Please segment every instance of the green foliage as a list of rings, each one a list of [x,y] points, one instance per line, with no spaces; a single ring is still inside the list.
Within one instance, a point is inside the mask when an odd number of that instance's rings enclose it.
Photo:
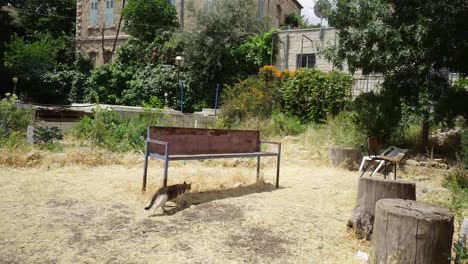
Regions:
[[[129,88],[129,84],[137,70],[135,67],[128,67],[118,64],[105,64],[94,69],[88,80],[89,85],[85,94],[85,100],[88,102],[95,102],[111,104],[122,104],[122,95],[123,91]]]
[[[10,99],[4,99],[0,100],[0,138],[8,137],[12,132],[25,133],[27,127],[31,120],[31,108],[26,108],[18,107],[15,102],[17,97],[14,94]],[[8,93],[6,97],[10,97]]]
[[[414,113],[419,115],[423,119],[425,124],[429,122],[448,121],[458,112],[463,112],[456,107],[463,105],[462,101],[452,104],[452,99],[461,98],[449,85],[447,80],[444,76],[444,67],[460,73],[467,73],[468,43],[464,37],[464,30],[468,25],[466,18],[468,11],[468,5],[466,1],[460,0],[431,0],[423,2],[417,2],[381,0],[370,1],[364,0],[338,0],[330,15],[329,21],[331,25],[337,28],[338,36],[338,43],[326,51],[326,57],[332,60],[334,64],[339,66],[345,63],[352,72],[359,69],[369,72],[383,72],[385,79],[381,93],[390,98],[400,98],[389,101],[397,107],[412,106]],[[445,15],[439,19],[433,19],[436,13]],[[392,111],[383,113],[393,115]],[[428,138],[423,138],[422,142],[426,142]]]
[[[14,35],[11,41],[7,46],[4,60],[7,67],[14,75],[18,77],[17,91],[24,97],[40,102],[46,102],[50,103],[55,101],[59,101],[67,94],[59,88],[55,87],[42,87],[38,90],[38,85],[44,84],[44,76],[56,69],[58,64],[57,60],[58,52],[63,46],[63,41],[59,39],[54,39],[49,36],[45,35],[40,36],[38,40],[28,42],[22,37]]]
[[[245,80],[230,86],[226,86],[223,95],[222,117],[226,119],[226,123],[233,123],[238,122],[241,120],[256,117],[265,118],[271,115],[275,103],[273,100],[273,90],[267,88],[265,82],[255,77],[250,77]]]
[[[175,29],[178,25],[177,15],[174,7],[169,4],[167,0],[130,0],[124,9],[123,14],[125,21],[125,32],[135,37],[148,42],[152,42],[162,31],[166,30]]]
[[[55,37],[60,37],[63,35],[74,35],[74,28],[76,12],[76,0],[56,0],[52,1],[32,0],[16,0],[14,1],[9,1],[18,11],[19,23],[21,27],[23,27],[28,34],[36,32],[46,32]]]
[[[302,21],[302,17],[299,15],[295,13],[290,13],[292,14],[287,15],[285,19],[285,25],[294,28],[298,28],[300,25]]]
[[[175,109],[180,107],[180,86],[178,82],[184,82],[184,104],[190,106],[192,94],[189,84],[188,77],[184,72],[180,73],[179,80],[177,76],[177,67],[170,65],[163,65],[153,66],[149,65],[137,71],[134,75],[132,79],[128,84],[129,88],[123,91],[121,101],[123,104],[130,105],[136,105],[141,106],[150,103],[151,98],[155,97],[164,102],[166,98],[165,96],[167,93],[167,105]]]
[[[391,98],[371,92],[359,95],[353,102],[352,106],[354,111],[353,120],[359,129],[368,136],[377,138],[382,142],[387,140],[396,128],[400,119],[400,113],[398,107],[390,102],[385,102]],[[389,112],[392,112],[392,118],[389,118]]]
[[[465,169],[468,170],[468,129],[465,128],[464,132],[463,132],[461,141],[462,145],[463,155],[463,161]]]
[[[115,112],[109,109],[97,107],[93,110],[94,118],[92,118],[85,116],[73,131],[74,135],[82,139],[90,141],[94,145],[100,146],[113,151],[129,151],[142,150],[144,147],[144,142],[146,135],[146,130],[148,126],[153,126],[158,124],[162,121],[162,116],[160,112],[153,110],[148,110],[128,120],[122,118]]]
[[[259,67],[264,65],[271,64],[270,60],[273,58],[274,60],[274,51],[272,49],[272,45],[277,48],[277,35],[278,29],[274,28],[259,35],[250,36],[245,43],[240,46],[239,49],[240,53],[245,55],[247,61]]]
[[[354,119],[355,117],[353,112],[345,111],[341,111],[336,117],[328,119],[326,124],[327,130],[329,130],[330,135],[335,145],[336,146],[349,147],[357,149],[360,149],[362,144],[366,141],[366,135],[356,124]]]
[[[41,144],[47,144],[52,143],[56,139],[60,140],[63,139],[63,135],[61,130],[57,127],[51,127],[37,126],[34,128],[34,132],[33,139],[34,137],[34,142]]]
[[[196,97],[194,101],[200,102],[204,101],[209,105],[213,106],[217,84],[226,84],[230,85],[236,81],[238,77],[244,77],[255,72],[258,68],[246,60],[245,56],[239,51],[239,47],[246,41],[248,37],[255,33],[260,32],[261,24],[257,19],[253,2],[249,0],[221,0],[217,1],[213,1],[213,7],[205,10],[197,14],[197,20],[196,27],[199,32],[192,32],[186,35],[187,40],[186,47],[184,52],[186,64],[186,68],[191,76],[192,82],[191,86]]]
[[[336,72],[325,73],[312,67],[311,69],[298,70],[295,74],[282,88],[284,98],[284,106],[287,111],[292,114],[298,116],[304,121],[310,121],[321,122],[329,115],[335,116],[343,109],[346,103],[350,98],[350,94],[353,81],[351,76],[344,73]]]

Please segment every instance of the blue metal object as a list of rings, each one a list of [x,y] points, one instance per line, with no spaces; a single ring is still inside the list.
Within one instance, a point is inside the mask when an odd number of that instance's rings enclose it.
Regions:
[[[215,117],[217,114],[218,102],[219,90],[220,84],[217,84],[216,90],[215,105]]]
[[[184,94],[184,88],[183,90],[184,86],[184,82],[183,81],[180,83],[181,93],[181,100],[180,104],[182,114],[183,112],[183,100],[184,96],[183,92]]]

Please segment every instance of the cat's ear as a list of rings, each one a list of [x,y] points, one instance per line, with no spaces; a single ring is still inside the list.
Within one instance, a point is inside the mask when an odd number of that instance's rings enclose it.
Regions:
[[[184,180],[184,183],[182,184],[187,184]]]

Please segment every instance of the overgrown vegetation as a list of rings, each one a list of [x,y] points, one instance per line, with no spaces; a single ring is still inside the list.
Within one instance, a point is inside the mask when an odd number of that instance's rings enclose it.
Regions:
[[[162,120],[160,112],[153,110],[149,110],[129,119],[124,119],[111,109],[96,107],[93,111],[94,118],[84,117],[75,129],[73,134],[80,139],[89,141],[91,143],[116,152],[142,150],[144,147],[144,143],[148,126],[159,124]]]

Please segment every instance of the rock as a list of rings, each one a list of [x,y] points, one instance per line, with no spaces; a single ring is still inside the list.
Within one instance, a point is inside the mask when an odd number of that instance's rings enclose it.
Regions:
[[[405,164],[411,166],[418,166],[419,164],[419,162],[415,160],[411,159],[409,159],[405,161]]]
[[[358,251],[354,257],[355,260],[362,262],[367,263],[368,259],[368,254],[362,251],[358,250]]]
[[[419,162],[419,164],[418,165],[422,167],[427,167],[428,163],[429,162]]]
[[[427,176],[417,176],[413,178],[417,181],[423,181],[430,180],[431,178]]]
[[[444,163],[440,163],[439,166],[439,168],[443,169],[447,169],[450,167],[448,165]]]

